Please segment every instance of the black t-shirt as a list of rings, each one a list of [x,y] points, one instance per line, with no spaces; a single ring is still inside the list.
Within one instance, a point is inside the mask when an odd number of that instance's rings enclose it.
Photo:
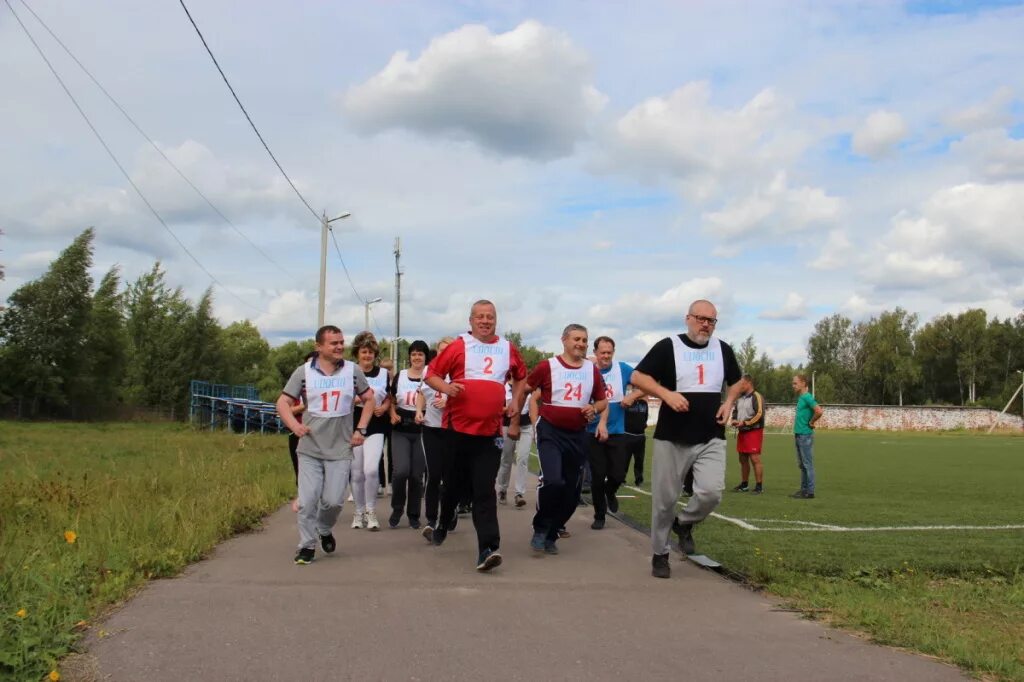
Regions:
[[[649,407],[646,400],[642,399],[634,402],[629,407],[624,409],[624,429],[626,433],[636,435],[644,435],[646,429],[649,412]]]
[[[716,438],[725,439],[725,427],[716,423],[715,416],[721,404],[722,397],[720,392],[686,392],[682,394],[689,403],[689,410],[685,412],[676,412],[664,404],[660,408],[654,438],[689,445],[702,444]],[[664,387],[674,391],[676,386],[675,358],[672,340],[667,337],[656,343],[635,369],[652,377]],[[723,364],[725,383],[730,386],[738,381],[742,374],[733,350],[726,342],[720,342],[722,351],[720,360]],[[709,344],[699,345],[684,334],[678,335],[684,345],[694,349],[705,349]]]
[[[385,411],[383,415],[379,416],[375,415],[371,417],[367,427],[367,435],[382,434],[388,435],[391,430],[390,412]],[[353,408],[354,418],[354,424],[357,426],[361,418],[362,410],[362,406],[357,405]],[[366,377],[375,378],[383,371],[381,367],[376,366],[370,371],[364,373]],[[390,393],[392,377],[385,392]]]

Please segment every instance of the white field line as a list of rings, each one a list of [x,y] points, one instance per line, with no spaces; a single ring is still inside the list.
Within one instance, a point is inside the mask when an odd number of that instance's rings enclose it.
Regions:
[[[742,519],[726,516],[713,511],[710,516],[714,517],[737,526],[746,530],[765,532],[876,532],[927,531],[979,531],[1024,530],[1024,524],[986,525],[922,525],[902,526],[848,527],[835,525],[785,519]],[[761,523],[788,524],[796,527],[762,527],[755,525],[750,521]],[[632,486],[620,486],[650,497],[651,493]]]

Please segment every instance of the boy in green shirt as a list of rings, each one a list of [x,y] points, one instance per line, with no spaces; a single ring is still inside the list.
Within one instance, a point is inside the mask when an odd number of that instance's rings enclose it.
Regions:
[[[790,496],[797,499],[813,499],[815,495],[815,479],[813,457],[814,425],[823,415],[823,410],[809,390],[806,376],[799,374],[794,376],[792,386],[798,397],[795,414],[794,429],[797,460],[801,473],[801,488]]]

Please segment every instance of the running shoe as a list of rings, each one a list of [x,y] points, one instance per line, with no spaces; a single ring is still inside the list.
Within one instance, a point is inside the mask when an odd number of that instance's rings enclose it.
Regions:
[[[554,555],[559,554],[559,551],[554,540],[547,540],[544,544],[543,550],[545,554]]]
[[[520,508],[526,505],[526,501],[523,495],[517,493],[515,496],[514,503],[517,508]]]
[[[365,512],[358,512],[358,511],[354,513],[351,528],[354,529],[363,529],[367,527],[367,523],[366,516]]]
[[[748,492],[749,488],[748,483],[744,482],[732,488],[732,492]]]
[[[367,511],[365,516],[366,522],[365,528],[372,531],[380,531],[380,524],[375,511]]]
[[[415,530],[420,528],[420,522],[418,518],[409,518],[409,527]]]
[[[595,518],[593,522],[590,527],[595,530],[599,530],[605,528],[605,519],[602,518],[600,519]]]
[[[391,514],[388,521],[390,529],[396,529],[398,526],[402,516],[402,510],[394,510]]]
[[[499,551],[495,549],[487,549],[480,553],[477,563],[476,569],[481,572],[486,572],[501,565],[502,561],[502,557]]]
[[[299,550],[294,559],[294,563],[298,565],[308,565],[314,560],[315,552],[314,548],[304,548]]]
[[[533,550],[538,552],[542,552],[545,550],[546,534],[541,532],[535,532],[531,538],[530,545]]]
[[[693,524],[688,524],[680,523],[677,519],[673,519],[672,530],[677,534],[681,551],[687,556],[696,554],[695,545],[692,535]]]
[[[498,503],[502,505],[507,505],[508,502],[507,497],[507,491],[500,491],[498,495]]]
[[[652,576],[658,578],[670,578],[671,574],[671,570],[669,560],[669,554],[654,554],[652,558]]]
[[[429,524],[423,528],[421,532],[422,537],[429,543],[433,544],[434,527],[430,524]]]
[[[442,528],[435,528],[432,532],[431,540],[434,546],[439,546],[443,544],[446,538],[448,531]]]
[[[609,491],[606,496],[607,502],[607,507],[609,511],[613,513],[617,513],[619,509],[619,505],[615,493]]]
[[[325,553],[333,553],[336,548],[336,542],[332,532],[325,535],[320,535],[320,544]]]

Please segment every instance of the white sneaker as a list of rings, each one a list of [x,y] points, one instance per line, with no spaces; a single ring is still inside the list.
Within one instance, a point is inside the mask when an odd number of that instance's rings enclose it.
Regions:
[[[365,528],[371,531],[380,531],[380,525],[376,515],[375,511],[367,511],[365,517],[366,523]]]
[[[351,527],[353,529],[362,529],[367,527],[366,521],[366,517],[365,513],[361,513],[357,511],[353,515],[353,519]]]

